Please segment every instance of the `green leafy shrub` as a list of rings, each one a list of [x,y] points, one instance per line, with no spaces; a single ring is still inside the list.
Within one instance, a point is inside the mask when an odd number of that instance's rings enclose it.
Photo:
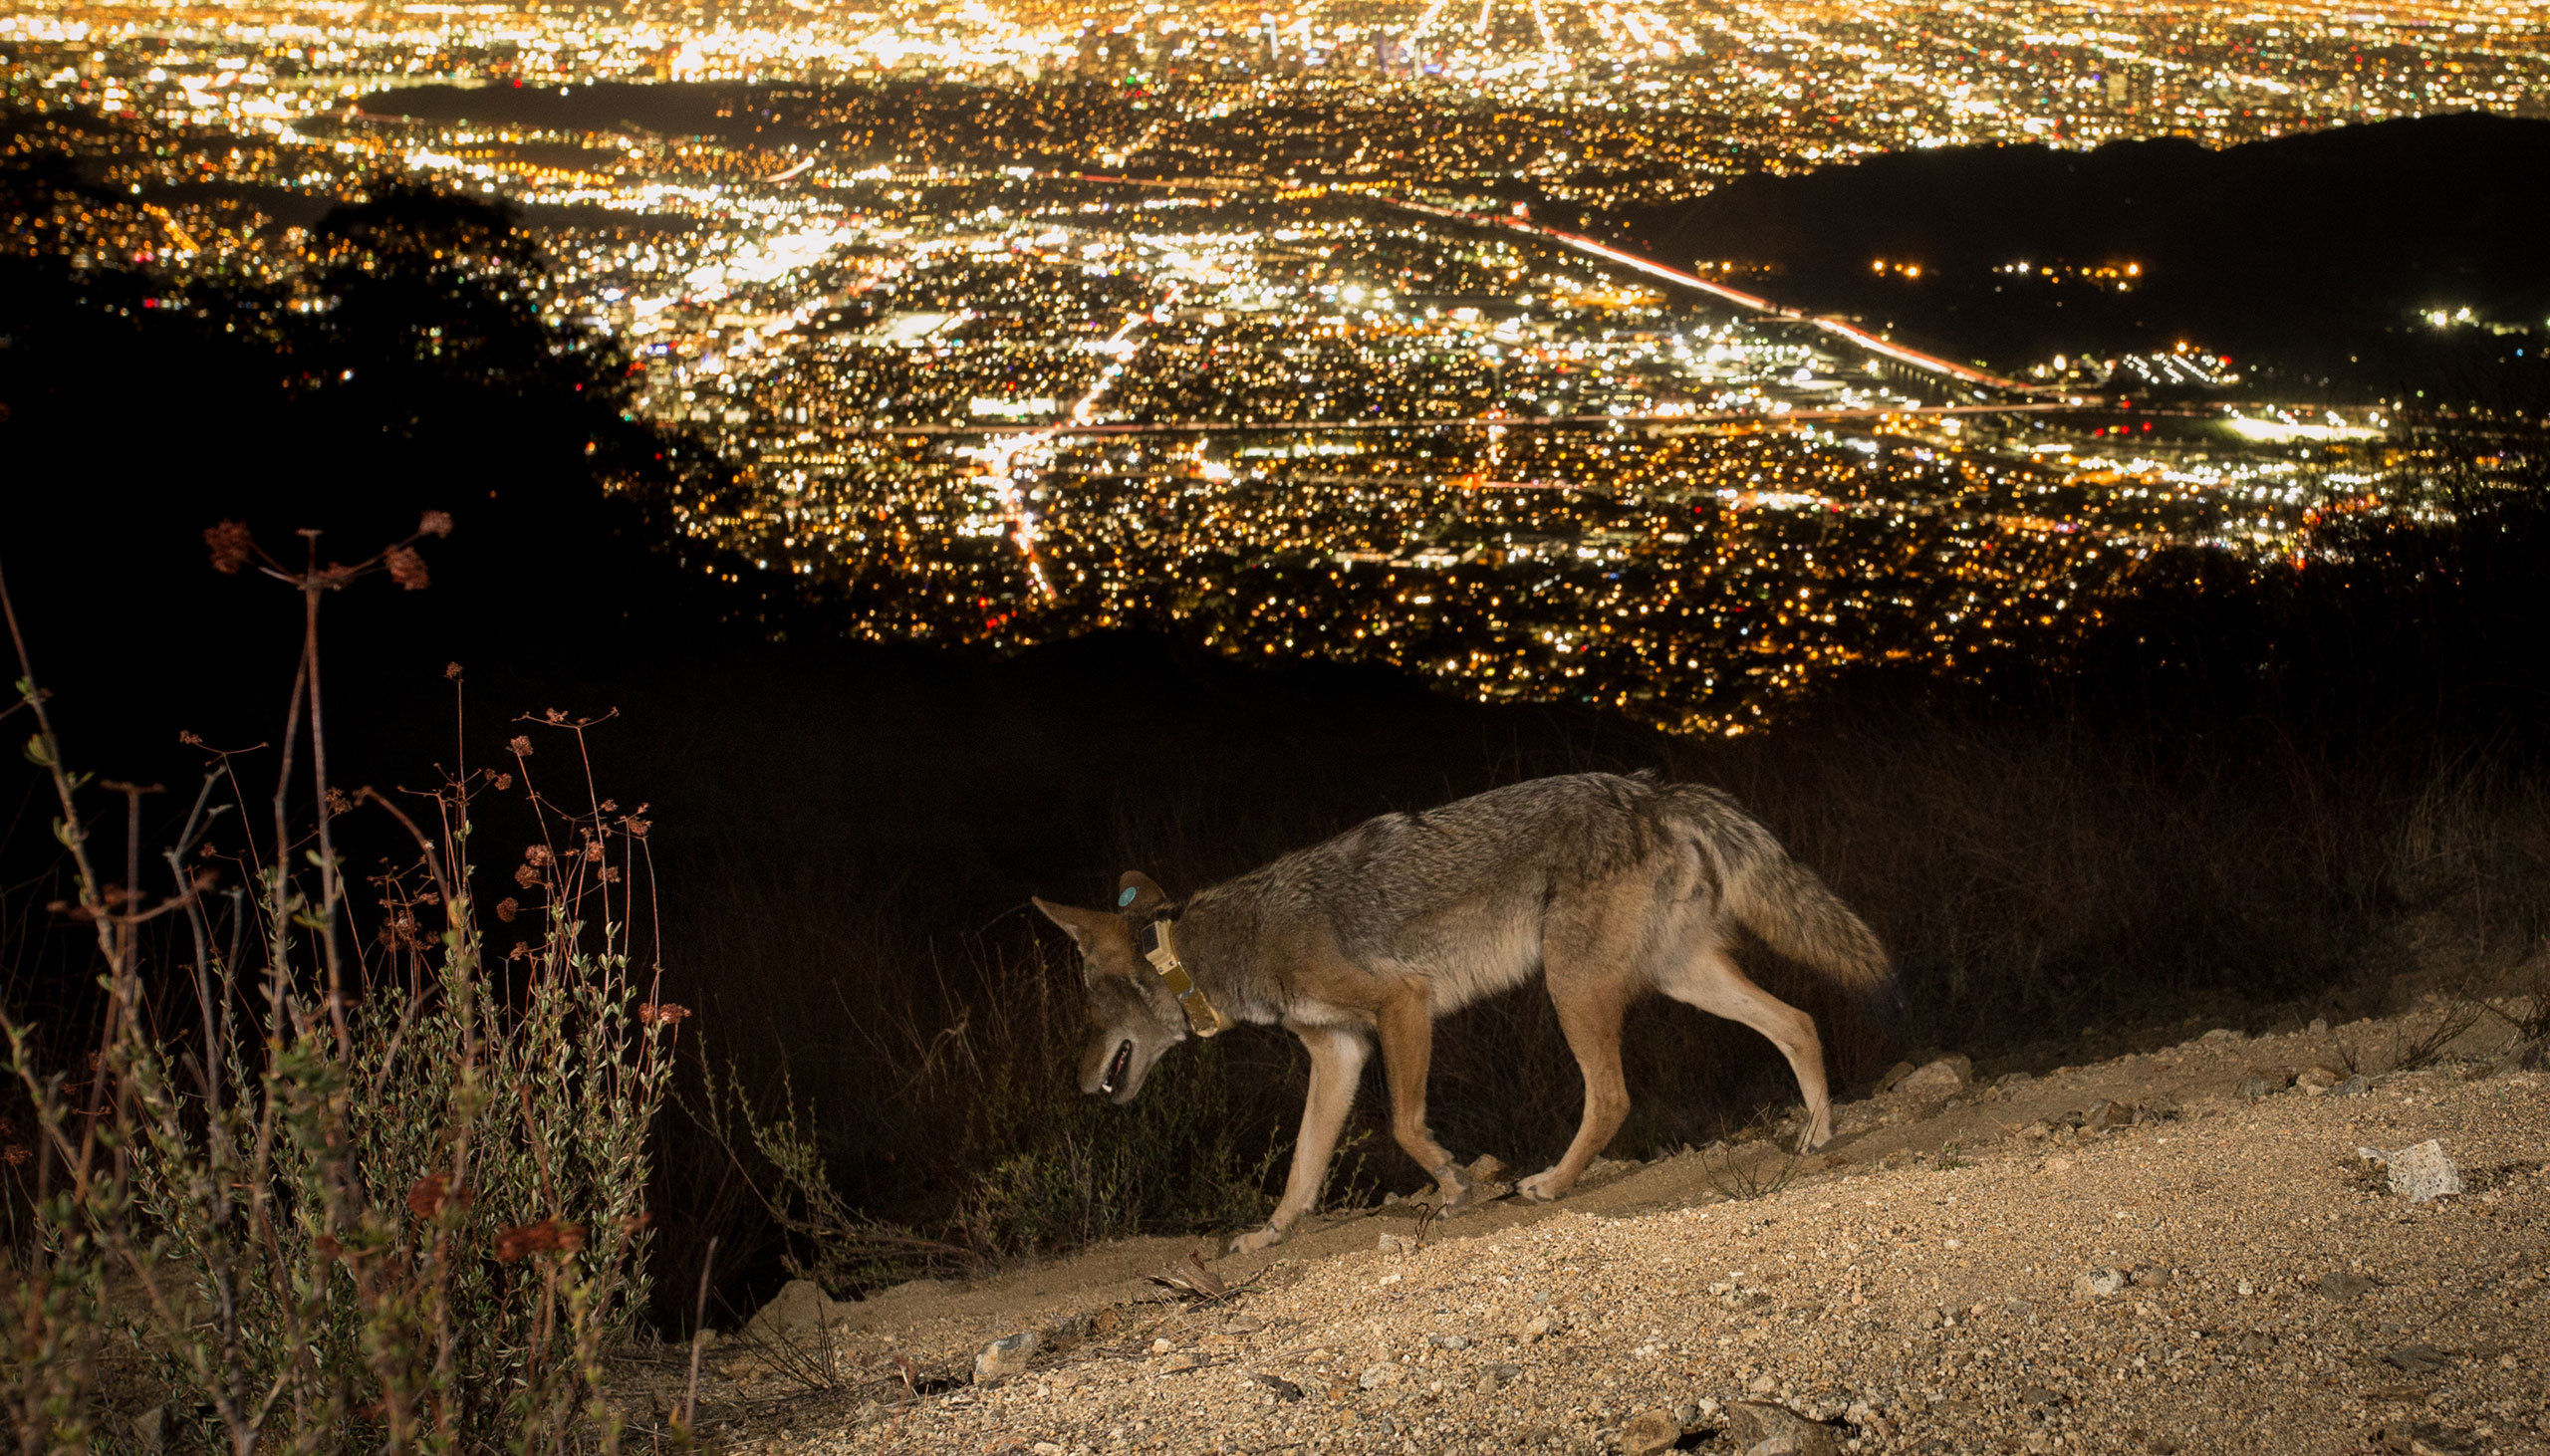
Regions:
[[[996,1256],[1014,1257],[1074,1247],[1108,1238],[1248,1228],[1263,1220],[1268,1204],[1262,1190],[1279,1149],[1235,1107],[1223,1047],[1206,1041],[1158,1063],[1145,1095],[1126,1107],[1081,1095],[1074,1085],[1077,1046],[1050,1046],[1045,1060],[989,1069],[969,1113],[966,1162],[979,1168],[957,1217],[971,1246]]]
[[[368,788],[347,795],[328,780],[318,623],[322,598],[377,570],[412,589],[425,585],[418,538],[448,531],[448,518],[428,515],[417,535],[357,566],[282,566],[233,525],[206,533],[219,569],[257,569],[302,593],[305,638],[269,805],[252,805],[243,782],[252,752],[214,751],[183,828],[159,850],[165,890],[142,887],[140,786],[99,785],[69,769],[20,636],[19,704],[37,724],[26,752],[52,781],[79,897],[57,908],[94,928],[102,1011],[93,1041],[4,1019],[12,1069],[30,1105],[36,1144],[20,1169],[32,1215],[9,1290],[0,1396],[25,1449],[86,1450],[128,1434],[123,1411],[154,1396],[164,1439],[179,1447],[254,1451],[557,1451],[617,1445],[619,1421],[602,1390],[602,1352],[644,1303],[649,1129],[664,1094],[681,1008],[657,1003],[631,928],[651,913],[645,818],[591,795],[590,765],[575,763],[585,804],[572,810],[534,787],[532,737],[516,735],[502,768],[456,766],[440,788],[396,802]],[[473,807],[492,795],[532,828],[506,896],[487,907],[473,889]],[[409,857],[374,877],[375,902],[358,911],[341,842],[359,815],[404,842]],[[97,862],[88,804],[95,786],[123,794],[127,863],[116,881]],[[589,722],[553,713],[530,729],[582,751]],[[129,1389],[107,1388],[102,1369],[134,1370]],[[490,943],[502,924],[520,927],[510,948]],[[245,831],[260,808],[272,815],[269,834]]]
[[[1240,1104],[1223,1045],[1206,1042],[1161,1062],[1144,1097],[1125,1107],[1083,1096],[1075,1085],[1082,1032],[1076,1000],[1054,996],[1041,966],[995,971],[999,983],[1036,988],[982,1019],[960,1014],[932,1036],[918,1035],[918,1013],[908,1014],[901,1041],[922,1050],[905,1061],[896,1083],[911,1114],[962,1131],[949,1148],[948,1164],[966,1171],[936,1238],[873,1216],[850,1203],[822,1146],[822,1109],[799,1101],[793,1078],[781,1073],[774,1106],[757,1106],[734,1071],[722,1073],[703,1056],[698,1071],[700,1101],[684,1109],[724,1152],[789,1242],[782,1261],[790,1275],[848,1296],[912,1278],[974,1271],[1111,1238],[1223,1231],[1252,1226],[1265,1216],[1267,1179],[1288,1144],[1268,1137],[1263,1111]],[[1345,1151],[1340,1187],[1361,1175],[1360,1136]]]

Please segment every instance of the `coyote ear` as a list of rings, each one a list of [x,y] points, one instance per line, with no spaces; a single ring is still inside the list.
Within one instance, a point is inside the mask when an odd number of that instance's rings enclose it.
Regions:
[[[1121,878],[1116,904],[1119,913],[1131,916],[1147,915],[1168,902],[1168,897],[1155,882],[1139,870],[1128,870]]]
[[[1050,920],[1069,934],[1085,953],[1093,948],[1095,925],[1103,913],[1045,901],[1040,897],[1031,896],[1032,904]]]

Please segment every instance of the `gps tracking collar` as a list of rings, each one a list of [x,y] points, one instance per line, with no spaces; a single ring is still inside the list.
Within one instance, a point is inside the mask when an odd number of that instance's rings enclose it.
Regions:
[[[1183,1009],[1193,1034],[1200,1039],[1213,1037],[1231,1024],[1211,1003],[1177,954],[1173,940],[1174,915],[1162,914],[1144,927],[1142,932],[1149,941],[1143,954]],[[1120,896],[1119,908],[1130,908],[1138,890],[1128,886]]]

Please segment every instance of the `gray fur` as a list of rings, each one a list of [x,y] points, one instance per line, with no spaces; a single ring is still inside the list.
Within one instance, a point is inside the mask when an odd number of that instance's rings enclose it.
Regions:
[[[1192,896],[1178,921],[1179,943],[1202,985],[1237,1020],[1283,1022],[1304,1011],[1285,997],[1286,969],[1269,961],[1303,936],[1326,936],[1349,961],[1423,975],[1431,984],[1437,1016],[1526,982],[1539,972],[1549,943],[1551,911],[1599,885],[1628,878],[1650,887],[1650,928],[1637,939],[1650,980],[1678,968],[1655,958],[1688,950],[1694,932],[1722,950],[1729,920],[1854,993],[1881,992],[1893,984],[1893,967],[1873,931],[1728,795],[1705,786],[1659,784],[1650,775],[1587,774],[1528,781],[1418,813],[1384,816]]]
[[[1585,774],[1520,783],[1425,812],[1387,815],[1173,904],[1143,874],[1124,876],[1124,915],[1036,903],[1081,944],[1098,1035],[1083,1065],[1083,1090],[1131,1101],[1160,1054],[1189,1034],[1183,1017],[1135,950],[1137,930],[1157,914],[1173,914],[1176,946],[1190,975],[1229,1020],[1284,1026],[1301,1038],[1312,1060],[1311,1091],[1286,1192],[1267,1228],[1235,1243],[1249,1250],[1277,1241],[1313,1206],[1375,1033],[1387,1059],[1396,1139],[1441,1186],[1447,1213],[1468,1206],[1470,1183],[1423,1125],[1431,1020],[1540,976],[1586,1077],[1585,1120],[1562,1160],[1517,1186],[1527,1198],[1561,1197],[1619,1127],[1629,1107],[1619,1060],[1621,1018],[1640,995],[1654,990],[1758,1030],[1788,1058],[1808,1110],[1799,1145],[1818,1147],[1832,1134],[1821,1043],[1811,1018],[1750,983],[1726,952],[1739,926],[1856,996],[1892,994],[1894,971],[1873,931],[1727,795],[1703,786],[1662,784],[1650,775]]]

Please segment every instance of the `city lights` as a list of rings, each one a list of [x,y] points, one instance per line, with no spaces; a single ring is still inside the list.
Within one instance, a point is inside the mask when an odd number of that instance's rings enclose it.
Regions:
[[[1898,659],[1945,673],[2092,625],[2157,550],[2206,544],[2245,562],[2309,562],[2333,523],[2442,509],[2425,460],[2376,411],[2232,401],[2243,369],[2195,338],[2167,353],[2051,356],[2016,378],[1931,354],[1887,329],[1780,308],[1731,260],[1653,259],[1547,213],[1696,197],[1733,178],[1904,148],[2177,135],[2215,146],[2347,121],[2474,109],[2533,116],[2550,109],[2550,39],[2523,15],[2421,7],[1768,4],[1536,0],[1101,10],[1019,5],[821,12],[754,1],[720,9],[248,4],[179,10],[76,2],[0,17],[0,80],[23,119],[13,143],[82,156],[100,185],[56,220],[76,263],[264,282],[311,310],[309,216],[398,173],[523,206],[547,249],[541,313],[627,354],[643,415],[710,444],[743,488],[680,518],[684,550],[713,547],[838,601],[861,635],[1015,647],[1118,624],[1160,626],[1238,656],[1382,660],[1480,698],[1594,703],[1679,732],[1747,733],[1837,667]],[[2045,287],[2131,295],[2147,285],[2142,258],[2009,258],[2000,271]],[[2439,300],[2417,328],[2528,332]],[[1912,255],[1870,258],[1870,274],[1914,284],[1931,264]]]

